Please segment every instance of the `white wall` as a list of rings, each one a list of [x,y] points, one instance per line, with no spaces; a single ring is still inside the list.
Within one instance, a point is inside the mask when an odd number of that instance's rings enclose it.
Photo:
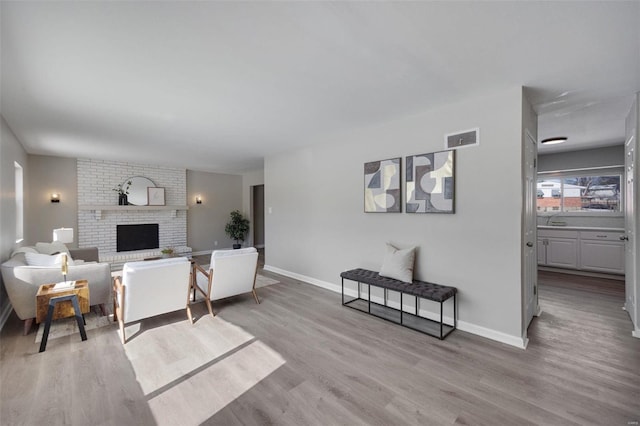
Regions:
[[[7,260],[15,249],[22,244],[16,244],[16,219],[15,196],[15,171],[14,162],[18,162],[23,168],[23,175],[26,181],[28,171],[27,156],[26,152],[5,121],[4,117],[0,116],[1,125],[0,136],[0,262]],[[4,325],[11,311],[11,306],[0,275],[0,328]],[[28,198],[29,193],[26,182],[24,188],[24,198]],[[25,233],[28,227],[25,214]],[[25,202],[25,212],[27,207]]]
[[[491,95],[445,106],[391,122],[322,140],[316,140],[307,148],[265,158],[266,240],[266,267],[303,278],[338,291],[341,271],[360,267],[379,271],[387,241],[403,247],[417,245],[416,278],[457,287],[459,291],[459,319],[460,328],[517,346],[522,346],[521,291],[521,235],[522,201],[521,157],[522,130],[522,89],[518,87]],[[480,146],[457,150],[455,177],[455,214],[399,214],[363,213],[363,166],[365,162],[444,150],[443,134],[480,127]],[[489,197],[491,182],[501,182],[502,198]]]

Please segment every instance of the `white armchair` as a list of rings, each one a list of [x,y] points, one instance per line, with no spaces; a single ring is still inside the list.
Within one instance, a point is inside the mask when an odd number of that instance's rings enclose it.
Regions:
[[[190,272],[190,261],[184,257],[125,263],[122,276],[114,278],[114,320],[119,322],[122,344],[126,343],[124,324],[133,322],[154,316],[175,311],[186,308],[188,319],[192,320],[189,304]]]
[[[251,248],[228,250],[217,250],[212,253],[209,271],[196,264],[195,269],[195,289],[205,297],[205,301],[211,315],[215,316],[210,301],[251,292],[256,302],[260,304],[255,288],[257,269],[258,252],[255,248]]]

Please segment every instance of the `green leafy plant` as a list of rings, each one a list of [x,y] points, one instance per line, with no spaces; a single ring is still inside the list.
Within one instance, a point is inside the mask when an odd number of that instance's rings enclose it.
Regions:
[[[230,213],[231,219],[225,226],[225,231],[228,236],[237,242],[234,244],[234,248],[239,248],[240,244],[239,241],[244,241],[246,235],[250,229],[249,220],[245,218],[239,210],[235,210]]]
[[[161,253],[165,255],[170,255],[174,253],[174,249],[171,247],[166,247],[161,250]]]
[[[127,195],[129,194],[129,190],[132,183],[130,179],[129,181],[117,185],[116,187],[112,188],[112,190],[116,192],[120,195]]]

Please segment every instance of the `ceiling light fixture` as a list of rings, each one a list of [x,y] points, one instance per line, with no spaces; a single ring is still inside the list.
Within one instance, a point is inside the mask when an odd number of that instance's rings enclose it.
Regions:
[[[540,143],[544,145],[551,145],[556,144],[563,143],[569,138],[565,137],[551,137],[553,138],[548,138],[541,141]]]

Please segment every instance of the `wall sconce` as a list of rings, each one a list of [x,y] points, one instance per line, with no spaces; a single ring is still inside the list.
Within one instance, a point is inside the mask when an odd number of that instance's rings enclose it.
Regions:
[[[196,198],[196,204],[202,204],[202,197],[199,195],[197,195]]]
[[[60,194],[56,193],[52,193],[51,196],[51,203],[59,203],[60,201]]]

